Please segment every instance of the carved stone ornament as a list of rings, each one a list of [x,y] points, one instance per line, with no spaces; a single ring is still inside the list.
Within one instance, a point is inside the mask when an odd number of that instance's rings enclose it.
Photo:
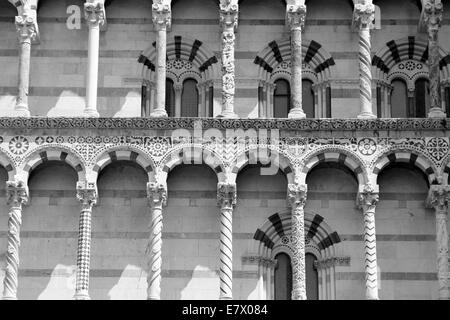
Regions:
[[[24,182],[20,181],[7,181],[6,184],[6,193],[8,206],[9,205],[13,207],[18,207],[22,205],[27,203],[29,199],[28,194],[28,187]]]
[[[371,3],[365,3],[363,4],[359,3],[355,5],[353,18],[356,25],[361,28],[370,28],[374,19],[375,11],[375,6]]]
[[[359,207],[363,209],[364,212],[369,211],[374,211],[379,200],[379,196],[378,189],[374,186],[370,184],[366,184],[363,188],[363,190],[359,193],[358,198],[358,203]]]
[[[160,205],[165,206],[167,203],[167,187],[165,183],[159,182],[151,182],[147,183],[147,195],[150,205]]]
[[[20,42],[31,42],[36,40],[38,32],[37,27],[37,22],[34,14],[29,13],[25,12],[23,14],[15,17],[15,23],[18,36]]]
[[[287,11],[286,13],[287,23],[291,30],[298,29],[303,30],[305,23],[305,21],[307,10],[306,6],[302,4],[298,5],[287,5]]]
[[[429,0],[431,1],[426,1],[426,3],[424,7],[424,22],[427,26],[427,29],[430,36],[436,34],[440,28],[443,14],[443,4],[439,1],[433,0]]]
[[[431,185],[429,191],[427,202],[428,207],[432,207],[436,209],[438,211],[443,213],[447,213],[448,209],[448,205],[450,200],[450,186],[448,185]]]
[[[232,29],[232,30],[236,28],[238,23],[238,8],[239,10],[238,2],[234,0],[225,0],[220,2],[219,16],[220,20],[220,26],[224,29]]]
[[[172,27],[171,26],[171,8],[170,1],[164,0],[156,0],[153,2],[152,9],[152,20],[154,25],[157,31],[158,30],[163,29]]]
[[[235,183],[225,182],[220,182],[218,183],[217,194],[217,201],[219,206],[226,207],[230,207],[235,205],[237,200],[237,196],[236,185]]]
[[[292,207],[302,207],[306,204],[307,192],[307,185],[299,184],[293,183],[295,184],[288,184],[288,204]]]
[[[97,187],[95,183],[84,181],[80,181],[78,182],[77,183],[77,198],[83,205],[83,207],[85,207],[89,209],[97,203],[97,199],[98,195]]]

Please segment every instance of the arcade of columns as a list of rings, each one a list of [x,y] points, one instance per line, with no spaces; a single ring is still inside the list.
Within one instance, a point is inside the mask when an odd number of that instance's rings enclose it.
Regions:
[[[167,200],[166,174],[159,172],[148,184],[147,188],[151,217],[148,256],[148,299],[160,299],[162,232],[163,208]],[[7,202],[10,208],[8,226],[8,247],[6,257],[6,272],[4,282],[4,299],[17,299],[20,234],[22,207],[28,200],[28,190],[24,178],[18,174],[15,180],[7,181]],[[292,300],[306,300],[304,230],[304,208],[307,196],[307,187],[299,172],[294,171],[294,180],[288,184],[288,202],[292,210],[292,241],[296,244],[292,258],[293,272],[293,285]],[[218,202],[220,209],[220,299],[232,299],[232,215],[236,200],[235,173],[225,172],[225,179],[218,184]],[[237,118],[234,108],[235,80],[234,67],[234,42],[238,19],[238,0],[222,0],[219,8],[222,44],[222,118]],[[39,38],[36,10],[38,0],[23,1],[15,21],[20,43],[19,66],[19,90],[14,117],[29,117],[28,98],[31,44]],[[89,272],[91,229],[91,213],[97,199],[97,190],[95,182],[80,181],[77,185],[77,198],[81,201],[75,299],[89,299]],[[374,15],[374,5],[369,1],[355,1],[354,24],[359,29],[360,111],[358,118],[365,120],[377,117],[372,113],[371,66],[371,51],[370,30]],[[369,182],[360,186],[358,202],[364,217],[366,299],[378,299],[378,289],[375,226],[375,210],[378,200],[378,185]],[[303,1],[287,0],[287,24],[290,28],[292,57],[291,66],[292,107],[288,118],[295,119],[306,118],[302,108],[302,72],[301,45],[306,13],[306,7]],[[86,20],[89,26],[89,40],[85,117],[98,117],[97,106],[97,89],[99,46],[99,26],[105,22],[104,0],[86,1],[85,8]],[[430,186],[428,202],[436,211],[438,283],[440,299],[449,299],[448,282],[448,250],[447,215],[450,196],[450,186],[440,184]],[[170,0],[153,0],[152,14],[156,35],[157,58],[156,65],[156,105],[150,117],[166,117],[165,104],[166,34],[171,22]],[[437,36],[443,12],[442,2],[435,0],[424,4],[424,21],[428,27],[431,100],[430,118],[442,118],[446,115],[441,108],[439,86],[439,57]]]

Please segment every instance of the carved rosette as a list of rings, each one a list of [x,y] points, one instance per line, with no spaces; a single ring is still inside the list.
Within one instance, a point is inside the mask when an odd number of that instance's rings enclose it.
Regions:
[[[38,36],[37,22],[35,17],[36,15],[25,11],[23,14],[15,17],[15,23],[18,36],[20,44],[25,42],[30,43],[36,40],[37,34]]]
[[[153,2],[152,9],[152,19],[154,26],[156,30],[165,30],[171,26],[171,8],[170,1],[160,0],[156,0]]]
[[[448,207],[450,200],[450,186],[446,185],[431,185],[429,191],[428,204],[435,208],[436,216],[436,231],[437,253],[437,265],[439,289],[439,299],[450,299],[449,291],[449,279],[448,256],[448,232],[447,228],[448,212]]]
[[[148,260],[148,274],[147,279],[148,287],[147,298],[150,300],[159,300],[161,291],[160,285],[161,281],[162,257],[162,234],[163,222],[162,207],[166,205],[167,199],[167,188],[166,183],[158,182],[149,182],[147,185],[147,194],[151,210],[150,235],[149,243],[147,248]]]
[[[233,256],[232,247],[232,219],[233,207],[236,203],[237,194],[236,191],[236,184],[227,182],[218,182],[218,192],[217,196],[218,202],[221,208],[220,217],[220,289],[220,299],[232,299],[232,254]]]
[[[79,181],[77,184],[77,199],[82,203],[82,208],[80,213],[78,242],[77,253],[77,263],[76,282],[75,299],[80,300],[85,300],[89,299],[89,293],[88,295],[89,285],[90,257],[91,239],[91,229],[92,231],[91,222],[92,208],[97,202],[97,196],[98,194],[96,184],[94,183],[83,181]]]
[[[441,24],[443,13],[443,6],[440,1],[432,0],[426,3],[424,7],[424,21],[427,27],[429,46],[429,56],[428,60],[429,68],[430,92],[431,109],[439,109],[435,111],[431,110],[431,115],[443,113],[440,109],[441,108],[440,81],[440,72],[439,65],[440,59],[438,37],[438,32]]]
[[[88,24],[91,25],[96,26],[103,25],[105,21],[105,15],[106,17],[104,3],[103,1],[95,1],[95,0],[91,2],[87,2],[84,4],[84,8],[85,18]]]
[[[20,229],[22,222],[22,205],[28,203],[28,189],[25,183],[21,181],[8,181],[6,184],[6,188],[7,204],[10,206],[8,224],[8,240],[6,256],[6,265],[4,283],[4,289],[3,298],[6,300],[17,300],[18,275],[18,270],[20,261],[19,258],[20,236]]]
[[[292,300],[306,300],[306,282],[305,259],[305,245],[304,222],[304,207],[306,203],[307,193],[307,185],[304,185],[295,183],[293,184],[288,184],[288,201],[292,209],[291,234],[291,246],[293,250],[292,257],[293,279],[293,283]]]
[[[375,213],[376,206],[379,199],[378,188],[370,184],[366,184],[358,196],[359,205],[364,214],[364,231],[365,253],[365,265],[366,287],[366,298],[372,300],[378,300],[378,289],[377,268],[376,245]]]

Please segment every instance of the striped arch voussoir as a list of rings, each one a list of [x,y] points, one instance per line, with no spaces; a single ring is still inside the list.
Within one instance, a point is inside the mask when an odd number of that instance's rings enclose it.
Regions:
[[[36,167],[43,163],[50,161],[61,161],[67,164],[73,168],[77,172],[79,180],[85,180],[85,167],[82,161],[76,156],[68,150],[52,149],[40,149],[31,154],[24,163],[23,170],[28,176]]]
[[[427,158],[422,155],[408,151],[398,152],[393,151],[383,155],[376,161],[373,167],[372,173],[376,176],[385,168],[390,164],[399,163],[408,163],[417,167],[422,170],[427,177],[430,184],[435,183],[437,178],[436,170],[432,164]]]
[[[16,171],[15,167],[13,163],[14,163],[6,154],[0,153],[0,166],[2,166],[7,172],[8,176],[8,180],[12,181],[14,178]]]
[[[137,164],[145,170],[149,176],[154,171],[154,167],[151,160],[146,156],[136,150],[122,150],[110,150],[102,154],[97,160],[92,170],[98,175],[106,166],[114,162],[119,161],[129,161],[133,162]]]

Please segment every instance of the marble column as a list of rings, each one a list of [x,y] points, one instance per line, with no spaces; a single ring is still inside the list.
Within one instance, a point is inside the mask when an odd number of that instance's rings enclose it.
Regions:
[[[4,281],[4,285],[3,300],[17,300],[18,279],[19,259],[20,235],[20,230],[22,222],[22,205],[28,203],[28,189],[25,183],[18,181],[8,181],[6,184],[7,203],[9,207],[9,212],[6,257],[6,265]]]
[[[359,31],[359,68],[360,78],[359,80],[360,84],[359,88],[360,92],[360,111],[358,118],[366,119],[371,118],[376,118],[376,116],[372,110],[372,73],[371,69],[372,67],[371,58],[371,42],[370,29],[374,20],[375,6],[370,2],[368,1],[363,4],[355,4],[354,15],[354,21]]]
[[[152,117],[167,117],[166,107],[165,109],[166,101],[166,60],[167,48],[166,50],[167,42],[167,30],[171,25],[171,8],[170,1],[164,0],[154,0],[152,8],[152,17],[154,28],[156,32],[156,86],[156,92],[155,107],[153,111],[150,115]]]
[[[450,200],[450,185],[431,185],[430,187],[428,201],[429,201],[429,205],[435,209],[436,219],[436,233],[437,255],[437,273],[438,281],[439,299],[446,300],[450,299],[449,285],[450,285],[449,279],[450,275],[449,276],[448,236],[447,224],[448,218],[448,208]]]
[[[176,83],[178,84],[174,84],[173,89],[174,87],[175,99],[175,109],[174,116],[177,117],[181,117],[181,112],[182,98],[182,94],[183,86],[184,85]]]
[[[80,214],[79,225],[77,256],[76,286],[74,300],[90,300],[89,291],[90,259],[91,237],[91,224],[92,208],[96,203],[98,194],[96,184],[83,181],[79,181],[77,184],[77,199],[81,202],[82,206]]]
[[[235,85],[235,60],[234,56],[235,46],[235,28],[237,28],[238,20],[238,5],[237,0],[231,0],[225,1],[221,0],[220,7],[220,21],[222,45],[222,112],[220,117],[229,118],[238,118],[237,114],[234,111]]]
[[[379,198],[378,187],[368,184],[363,186],[358,196],[358,206],[362,209],[364,217],[364,232],[365,254],[365,271],[366,293],[366,299],[371,300],[378,300],[377,258],[376,249],[375,211]]]
[[[429,55],[428,59],[429,69],[430,95],[430,109],[428,117],[435,118],[445,118],[446,116],[445,111],[442,109],[440,87],[440,70],[439,66],[440,60],[439,47],[438,34],[442,19],[443,11],[443,6],[440,0],[429,0],[424,7],[424,21],[427,27]]]
[[[233,237],[232,230],[232,218],[233,208],[236,203],[236,183],[220,182],[218,184],[217,196],[218,204],[220,207],[220,279],[220,294],[219,296],[221,300],[232,299],[232,281],[233,277],[232,272],[233,268],[232,261],[232,257],[233,253],[232,248],[232,241]]]
[[[88,117],[98,117],[97,104],[98,82],[99,54],[100,25],[103,25],[105,21],[105,10],[103,1],[95,1],[93,2],[88,2],[84,3],[85,15],[89,30],[88,51],[88,60],[86,80],[86,105],[82,115]]]
[[[291,91],[291,109],[288,114],[288,118],[302,119],[307,117],[302,108],[302,65],[303,61],[302,54],[302,32],[304,27],[306,14],[306,6],[301,4],[295,5],[287,5],[287,23],[290,29],[291,41],[291,85],[290,83]]]
[[[160,300],[161,292],[161,282],[162,260],[162,235],[163,221],[162,208],[166,205],[167,199],[167,186],[165,182],[149,182],[147,185],[147,195],[149,202],[151,212],[150,235],[149,245],[147,249],[148,259],[148,269],[147,284],[148,282],[147,297],[148,300]]]
[[[293,253],[292,254],[292,265],[293,281],[292,300],[306,300],[306,282],[305,259],[305,245],[304,222],[304,207],[306,203],[307,191],[307,185],[294,183],[292,184],[288,184],[288,202],[291,208],[291,233]]]
[[[28,100],[29,93],[30,73],[31,43],[35,41],[38,35],[36,16],[36,12],[32,10],[25,10],[22,15],[15,16],[15,23],[18,35],[19,45],[19,71],[18,94],[13,114],[13,116],[24,117],[29,117],[30,115]]]

